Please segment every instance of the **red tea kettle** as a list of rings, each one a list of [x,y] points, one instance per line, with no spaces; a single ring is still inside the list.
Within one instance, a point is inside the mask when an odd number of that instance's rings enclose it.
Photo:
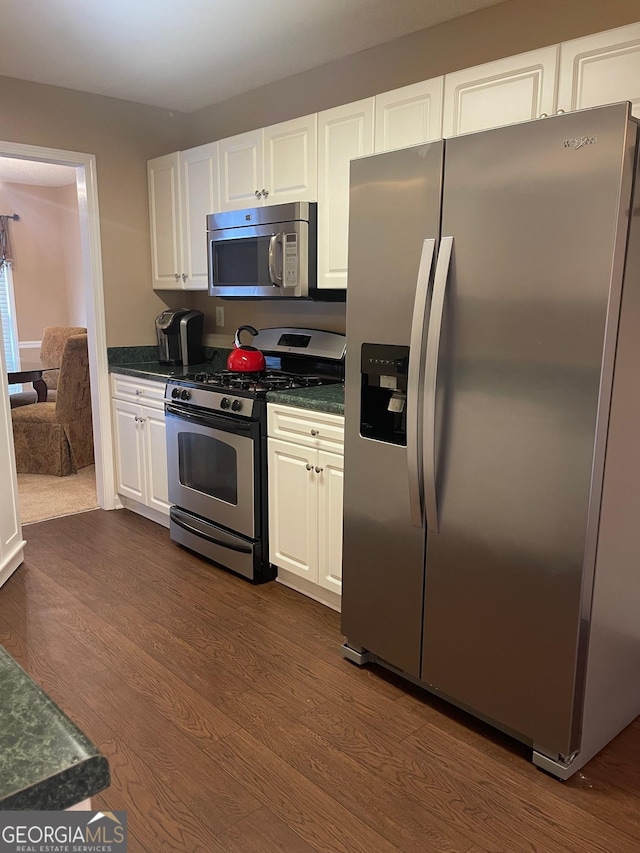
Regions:
[[[266,369],[265,359],[261,351],[252,346],[245,346],[240,343],[240,333],[245,330],[255,337],[259,333],[253,326],[243,325],[236,330],[234,340],[234,347],[228,357],[227,362],[227,370],[237,372],[260,372]]]

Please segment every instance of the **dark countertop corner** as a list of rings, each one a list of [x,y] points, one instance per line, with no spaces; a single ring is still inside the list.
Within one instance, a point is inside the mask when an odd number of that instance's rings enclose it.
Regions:
[[[0,646],[0,751],[2,771],[0,775],[0,810],[63,810],[100,792],[110,785],[110,774],[108,761],[80,730],[29,676],[4,649]]]
[[[157,347],[121,347],[123,348],[109,348],[108,353],[109,372],[123,374],[156,381],[164,381],[175,377],[179,378],[191,373],[223,370],[226,366],[226,360],[230,350],[222,348],[215,349],[209,347],[205,348],[205,361],[195,365],[181,366],[160,364],[157,359]]]

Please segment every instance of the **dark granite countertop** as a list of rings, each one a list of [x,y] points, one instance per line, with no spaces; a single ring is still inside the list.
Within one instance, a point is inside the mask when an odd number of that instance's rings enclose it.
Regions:
[[[113,364],[109,366],[109,372],[121,374],[162,382],[174,377],[181,377],[187,374],[212,370],[212,364],[206,363],[195,365],[190,365],[186,367],[180,366],[162,365],[157,362],[121,364]]]
[[[344,415],[344,385],[339,384],[311,388],[299,389],[288,391],[268,392],[267,397],[267,402],[291,406],[304,409],[335,414]]]
[[[90,797],[110,786],[110,774],[107,760],[73,723],[13,659],[4,649],[0,646],[0,810],[63,810]]]
[[[230,350],[206,348],[206,358],[204,362],[197,364],[185,366],[162,365],[157,360],[157,347],[120,347],[108,349],[109,372],[133,376],[141,378],[163,382],[170,378],[183,376],[190,373],[225,370],[226,366],[226,360]]]
[[[157,351],[154,347],[125,347],[108,349],[109,372],[116,373],[163,382],[170,378],[183,376],[189,373],[226,370],[226,362],[230,349],[207,349],[207,356],[209,360],[197,365],[181,366],[161,365],[154,357]],[[267,393],[267,401],[311,410],[344,415],[344,386],[340,384],[319,387]]]

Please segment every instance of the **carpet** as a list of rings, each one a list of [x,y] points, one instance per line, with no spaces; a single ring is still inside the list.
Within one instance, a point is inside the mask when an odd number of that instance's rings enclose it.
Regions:
[[[21,521],[23,525],[57,517],[86,511],[98,508],[95,480],[95,464],[78,470],[78,474],[62,477],[33,474],[17,474]]]

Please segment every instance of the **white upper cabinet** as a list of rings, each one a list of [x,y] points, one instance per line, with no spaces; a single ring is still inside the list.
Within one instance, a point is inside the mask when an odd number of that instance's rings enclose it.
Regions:
[[[623,27],[563,43],[560,47],[560,69],[558,93],[558,108],[568,111],[602,105],[627,100],[633,102],[633,115],[640,118],[640,22]]]
[[[262,144],[263,130],[259,129],[224,139],[219,142],[220,174],[220,210],[235,210],[259,205],[262,201],[261,191],[264,185],[263,157]]]
[[[316,150],[317,118],[314,114],[221,140],[220,144],[221,210],[230,210],[295,201],[315,201],[317,192]]]
[[[349,202],[349,176],[351,159],[373,153],[374,147],[374,118],[375,98],[371,98],[318,113],[318,288],[346,288],[347,279],[348,216]]]
[[[552,114],[556,108],[556,75],[558,59],[558,46],[551,46],[450,74],[445,76],[444,99],[443,136],[448,137],[537,118],[544,114]]]
[[[148,177],[150,212],[152,268],[153,288],[158,289],[174,289],[180,287],[180,275],[182,271],[179,152],[177,152],[148,161]]]
[[[219,209],[218,184],[218,143],[212,143],[182,152],[177,152],[148,161],[148,168],[153,288],[158,289],[207,290],[207,264],[206,215]]]
[[[181,198],[182,246],[183,260],[181,274],[181,279],[184,289],[206,290],[208,286],[207,257],[206,216],[220,209],[219,194],[218,143],[210,143],[180,153],[181,175]]]
[[[264,172],[263,201],[267,204],[276,204],[301,201],[317,201],[317,113],[265,128],[263,136],[264,144]]]
[[[437,139],[442,136],[442,117],[444,77],[434,79],[414,84],[378,95],[375,99],[375,152],[381,152],[405,147]]]

